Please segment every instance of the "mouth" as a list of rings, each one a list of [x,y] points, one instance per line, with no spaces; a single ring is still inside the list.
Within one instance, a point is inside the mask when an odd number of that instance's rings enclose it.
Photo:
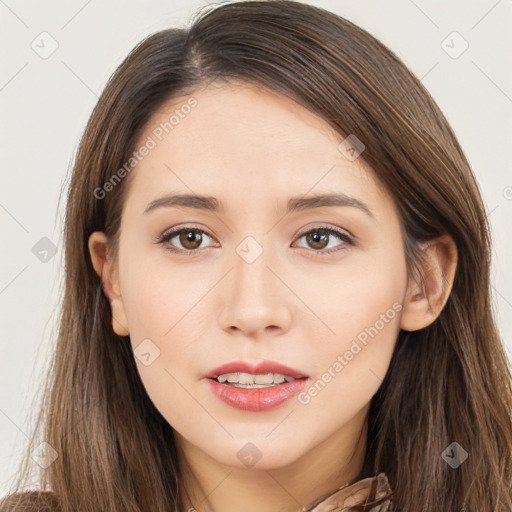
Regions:
[[[206,378],[215,379],[220,383],[246,385],[259,385],[264,386],[280,384],[294,380],[304,378],[308,378],[308,375],[298,370],[274,361],[264,361],[257,364],[244,361],[234,361],[215,368],[205,375]]]
[[[204,376],[211,384],[210,388],[215,395],[225,403],[238,409],[255,412],[268,410],[278,406],[290,399],[303,389],[309,376],[302,372],[273,361],[265,361],[256,365],[241,361],[237,361],[221,366],[213,370],[208,374]]]

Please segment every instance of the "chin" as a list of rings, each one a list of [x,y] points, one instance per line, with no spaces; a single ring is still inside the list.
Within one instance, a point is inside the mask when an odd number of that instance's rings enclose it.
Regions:
[[[294,435],[289,435],[286,442],[279,438],[271,439],[271,435],[267,437],[263,434],[260,438],[256,436],[232,439],[229,443],[224,446],[219,446],[219,449],[209,455],[220,463],[237,469],[270,470],[281,468],[291,464],[301,456],[306,450],[299,446]]]

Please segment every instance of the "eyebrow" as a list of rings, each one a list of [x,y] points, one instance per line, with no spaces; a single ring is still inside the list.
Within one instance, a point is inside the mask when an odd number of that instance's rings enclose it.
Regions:
[[[372,218],[374,218],[372,211],[365,203],[354,197],[349,196],[343,193],[331,193],[329,194],[322,194],[306,197],[302,196],[289,198],[286,209],[286,213],[324,207],[351,207],[359,209]],[[213,196],[209,196],[190,194],[174,194],[158,198],[150,202],[144,211],[144,215],[160,207],[182,207],[224,213],[225,209],[222,203]]]

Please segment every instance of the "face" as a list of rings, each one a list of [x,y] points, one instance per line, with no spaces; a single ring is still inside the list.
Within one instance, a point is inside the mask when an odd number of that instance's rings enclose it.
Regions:
[[[129,333],[140,377],[153,403],[183,440],[199,452],[225,465],[243,467],[245,454],[260,457],[259,468],[285,467],[322,443],[362,426],[362,419],[388,368],[400,327],[401,305],[406,292],[407,278],[400,224],[394,202],[377,180],[368,166],[343,141],[323,120],[284,96],[252,85],[213,84],[191,95],[173,99],[153,115],[137,145],[150,148],[132,172],[122,215],[118,259],[115,264],[113,315]],[[212,381],[211,375],[234,373],[238,370],[245,373],[278,374],[296,378],[280,384],[258,379],[265,387],[248,389]],[[163,198],[186,194],[216,198],[208,209],[200,199],[188,204]],[[334,194],[345,200],[308,202],[313,196]],[[230,362],[246,362],[249,366],[220,369],[215,369]],[[177,109],[172,128],[161,129]]]

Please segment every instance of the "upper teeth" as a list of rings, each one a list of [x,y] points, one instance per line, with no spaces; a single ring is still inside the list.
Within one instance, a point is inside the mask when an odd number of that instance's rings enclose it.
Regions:
[[[236,373],[230,373],[219,375],[217,379],[220,383],[226,382],[244,384],[278,384],[295,380],[293,377],[287,376],[277,373],[271,373],[254,375],[249,373],[238,372]]]

